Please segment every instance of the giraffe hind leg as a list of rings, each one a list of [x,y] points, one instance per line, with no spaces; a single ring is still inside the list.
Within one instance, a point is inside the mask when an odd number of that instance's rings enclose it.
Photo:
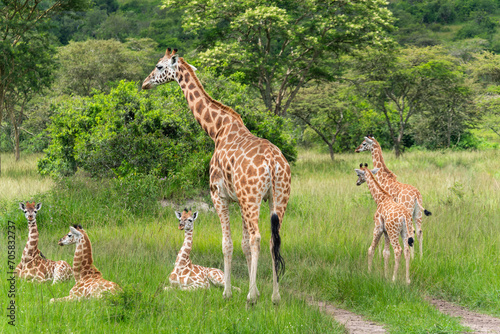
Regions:
[[[207,275],[209,282],[215,286],[219,287],[223,287],[224,285],[224,274],[221,270],[214,268],[209,268],[208,271]]]

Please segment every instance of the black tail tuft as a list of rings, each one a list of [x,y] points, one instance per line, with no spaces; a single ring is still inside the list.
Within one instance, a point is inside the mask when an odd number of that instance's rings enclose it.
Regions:
[[[409,237],[411,238],[408,238],[408,243],[410,247],[413,247],[414,240],[413,237]]]
[[[280,252],[281,239],[279,233],[280,227],[280,223],[278,215],[276,213],[272,213],[271,218],[272,241],[273,245],[273,249],[272,251],[275,264],[275,269],[278,281],[279,281],[279,277],[283,275],[285,271],[285,264],[284,260],[281,255]]]
[[[429,211],[425,209],[424,208],[424,214],[427,216],[429,216],[433,214]]]

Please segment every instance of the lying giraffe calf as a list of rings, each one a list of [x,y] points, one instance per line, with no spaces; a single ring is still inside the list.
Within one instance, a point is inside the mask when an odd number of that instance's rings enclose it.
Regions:
[[[189,212],[186,208],[182,213],[176,211],[175,213],[179,221],[179,229],[185,231],[184,242],[181,249],[178,254],[173,271],[169,276],[169,280],[172,287],[177,287],[183,290],[192,290],[200,288],[209,288],[211,283],[216,286],[224,287],[224,274],[220,269],[203,267],[201,266],[192,264],[190,258],[190,254],[192,247],[193,230],[194,222],[198,216],[198,212],[192,213],[190,209]]]
[[[25,214],[26,219],[28,220],[29,234],[27,242],[22,255],[21,261],[17,266],[15,271],[17,276],[24,279],[42,282],[49,281],[53,284],[73,278],[73,272],[71,267],[67,262],[62,260],[58,261],[54,261],[46,258],[38,248],[39,235],[36,220],[36,214],[41,209],[42,203],[36,204],[27,202],[25,203],[19,203],[19,207]]]
[[[92,250],[90,241],[86,233],[83,229],[81,225],[70,226],[70,232],[58,241],[60,246],[73,244],[77,244],[74,255],[73,266],[74,277],[76,282],[74,286],[70,291],[68,296],[63,298],[51,299],[50,302],[59,301],[79,300],[81,298],[90,298],[88,297],[100,298],[104,292],[115,293],[122,290],[116,283],[104,279],[101,273],[93,264]]]

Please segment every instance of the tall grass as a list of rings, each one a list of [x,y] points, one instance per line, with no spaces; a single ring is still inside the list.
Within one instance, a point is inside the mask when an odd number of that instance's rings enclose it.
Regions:
[[[0,179],[0,211],[5,204],[12,199],[21,200],[29,200],[36,194],[48,191],[54,184],[53,180],[49,178],[43,178],[37,173],[36,168],[37,161],[43,155],[39,154],[22,154],[20,160],[16,162],[14,156],[11,154],[1,154],[2,169]]]
[[[234,292],[233,300],[224,300],[220,289],[192,292],[162,291],[184,238],[172,209],[161,207],[147,183],[121,184],[111,181],[96,181],[78,177],[59,182],[52,191],[38,195],[34,198],[45,203],[37,218],[40,231],[40,247],[49,258],[72,261],[74,247],[57,247],[57,240],[68,232],[69,224],[80,223],[86,229],[93,244],[95,263],[105,277],[124,287],[124,294],[106,300],[50,305],[48,299],[67,295],[73,283],[68,282],[54,286],[18,281],[18,331],[53,332],[122,332],[155,331],[169,333],[183,332],[294,333],[343,332],[344,328],[303,301],[304,295],[310,295],[362,314],[385,325],[390,333],[451,333],[465,330],[457,319],[442,314],[427,302],[426,296],[437,296],[483,312],[500,315],[499,273],[500,195],[499,152],[412,152],[397,160],[389,152],[385,153],[386,163],[398,176],[398,180],[416,186],[422,193],[425,207],[434,214],[424,218],[424,258],[419,260],[417,248],[410,269],[412,283],[408,287],[404,282],[404,260],[400,266],[399,279],[394,283],[383,278],[383,259],[376,253],[373,273],[367,273],[367,250],[371,242],[375,205],[366,186],[356,187],[356,175],[353,170],[362,162],[372,163],[369,153],[340,154],[332,164],[328,155],[304,151],[293,169],[292,194],[282,227],[282,253],[286,262],[286,274],[280,281],[282,302],[277,308],[271,304],[271,260],[268,245],[270,238],[270,219],[267,205],[262,206],[259,226],[262,236],[257,282],[261,295],[256,307],[246,310],[245,303],[248,286],[248,272],[241,248],[241,220],[238,206],[230,207],[234,248],[232,284],[241,288],[241,293]],[[219,219],[214,212],[201,212],[194,229],[193,263],[222,268],[221,233]],[[11,199],[0,221],[1,229],[9,219],[16,222],[18,259],[26,241],[27,231],[23,215],[17,208],[16,200]],[[6,282],[2,277],[0,285],[1,309],[6,305]],[[6,251],[1,250],[0,261],[4,264]],[[7,330],[6,321],[1,321],[0,330]],[[4,245],[5,235],[2,231],[0,245]]]

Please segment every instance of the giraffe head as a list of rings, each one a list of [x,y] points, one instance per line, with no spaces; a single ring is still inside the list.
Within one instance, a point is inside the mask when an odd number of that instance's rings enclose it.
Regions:
[[[358,181],[357,179],[356,185],[359,186],[365,182],[366,182],[366,172],[368,169],[368,165],[366,162],[363,167],[363,164],[360,164],[360,169],[355,169],[355,173],[356,172],[358,176]],[[371,171],[374,176],[380,169],[378,168],[376,168]]]
[[[31,203],[28,202],[24,203],[20,202],[19,205],[20,210],[22,210],[25,214],[25,216],[29,223],[35,222],[37,212],[41,209],[42,205],[42,203],[40,203],[36,204],[35,202]]]
[[[165,54],[158,62],[154,70],[150,74],[144,81],[142,85],[142,89],[149,89],[155,86],[167,83],[177,79],[177,73],[179,66],[179,59],[180,59],[176,53],[178,49],[167,48]],[[195,71],[197,69],[190,65]]]
[[[83,232],[82,234],[83,229],[81,225],[72,225],[74,226],[70,226],[70,232],[62,238],[59,240],[58,244],[61,246],[75,244],[79,242],[83,237]]]
[[[184,209],[184,211],[182,212],[175,211],[175,214],[179,221],[179,229],[189,231],[193,229],[194,223],[198,215],[197,211],[193,213],[192,212],[191,210]]]
[[[364,151],[371,151],[373,147],[375,141],[372,135],[366,135],[368,136],[364,137],[364,141],[362,143],[355,151],[357,153]]]

